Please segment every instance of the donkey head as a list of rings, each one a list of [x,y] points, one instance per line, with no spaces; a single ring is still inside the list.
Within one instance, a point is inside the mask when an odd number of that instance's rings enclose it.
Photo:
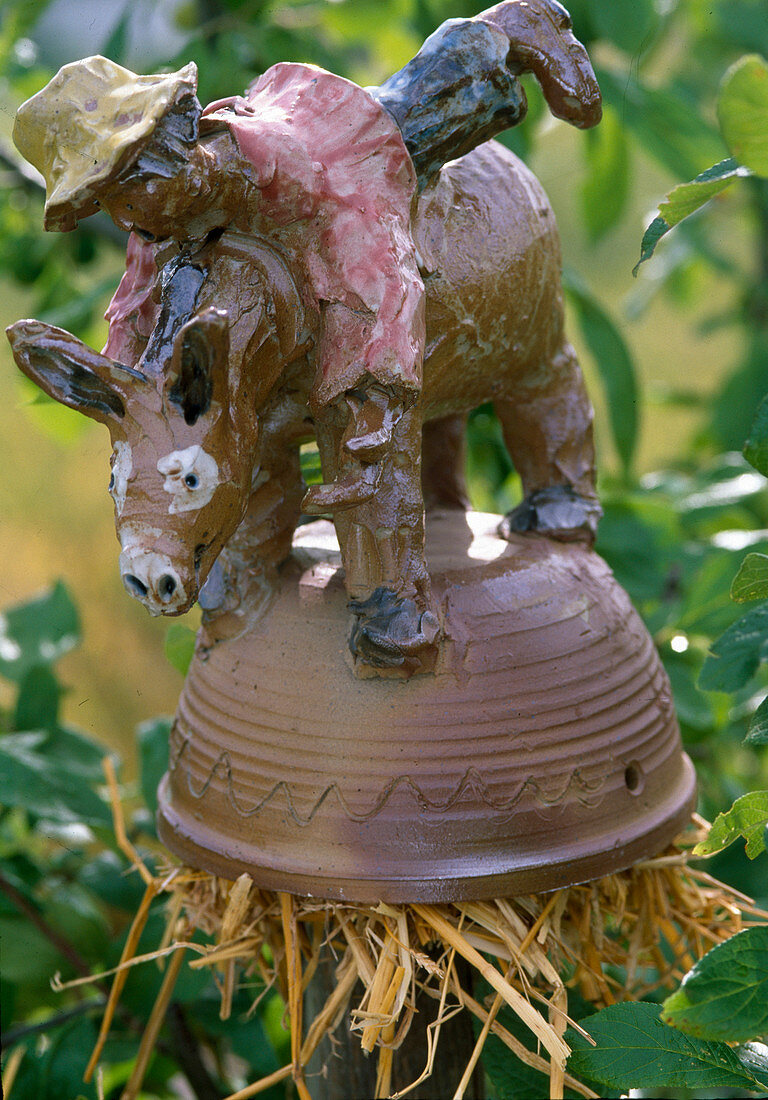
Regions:
[[[229,339],[227,314],[209,307],[188,320],[176,333],[163,372],[150,372],[122,365],[94,351],[64,330],[33,320],[19,321],[7,330],[17,366],[51,397],[108,426],[113,444],[110,490],[115,508],[117,534],[121,543],[120,568],[125,588],[154,614],[181,614],[190,608],[220,551],[243,518],[250,490],[255,436],[240,430],[230,413],[230,381],[227,367]]]

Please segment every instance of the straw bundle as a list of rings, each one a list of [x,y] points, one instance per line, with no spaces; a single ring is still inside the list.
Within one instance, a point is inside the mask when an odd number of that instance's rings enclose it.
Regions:
[[[597,1008],[625,999],[639,999],[659,986],[675,986],[700,955],[749,924],[749,917],[766,919],[750,900],[689,864],[689,850],[706,833],[706,823],[698,818],[666,853],[603,879],[541,895],[442,905],[413,904],[368,906],[301,898],[258,889],[246,874],[233,882],[184,867],[169,867],[162,877],[150,875],[126,840],[126,849],[147,882],[145,897],[129,935],[89,1070],[95,1069],[128,968],[144,960],[172,956],[123,1100],[136,1097],[186,951],[196,952],[191,968],[210,968],[221,992],[221,1018],[229,1017],[237,984],[259,978],[267,990],[277,985],[285,1001],[291,1029],[291,1063],[227,1098],[245,1100],[292,1076],[301,1100],[309,1100],[305,1068],[322,1039],[337,1028],[347,1013],[363,1049],[378,1058],[377,1097],[403,1096],[431,1074],[443,1022],[458,1010],[472,1013],[482,1025],[472,1056],[454,1097],[462,1099],[489,1033],[495,1034],[520,1060],[548,1075],[551,1098],[562,1097],[566,1086],[589,1098],[597,1095],[565,1071],[569,1048],[563,1036],[569,1023],[568,990],[576,990]],[[440,1008],[428,1034],[428,1059],[419,1080],[392,1094],[392,1068],[397,1052],[414,1021],[416,996],[419,990],[436,999]],[[303,996],[325,950],[336,958],[335,987],[320,1013],[311,1022],[302,1019]],[[154,897],[167,895],[167,922],[164,940],[150,956],[132,957]],[[483,1004],[461,983],[456,962],[460,958],[492,988]],[[530,1049],[496,1019],[506,1004],[530,1030],[536,1050]],[[196,928],[214,937],[210,948],[189,941]],[[125,838],[118,806],[117,836]]]

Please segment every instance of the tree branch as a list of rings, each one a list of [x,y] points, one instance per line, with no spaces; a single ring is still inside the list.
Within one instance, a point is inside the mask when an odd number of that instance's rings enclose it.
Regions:
[[[63,957],[67,959],[78,973],[83,976],[91,976],[92,970],[73,945],[54,928],[48,922],[37,909],[4,875],[0,874],[0,890],[17,909],[27,917],[49,942],[53,944]]]
[[[92,999],[81,1003],[61,1013],[54,1015],[39,1023],[27,1025],[20,1025],[3,1033],[0,1037],[0,1048],[9,1049],[19,1042],[31,1036],[44,1033],[83,1015],[103,1009],[105,1003],[103,999]]]
[[[201,1058],[197,1042],[191,1031],[182,1007],[174,1001],[168,1009],[167,1023],[172,1040],[174,1052],[180,1067],[187,1078],[198,1100],[222,1100],[222,1094],[212,1079]]]

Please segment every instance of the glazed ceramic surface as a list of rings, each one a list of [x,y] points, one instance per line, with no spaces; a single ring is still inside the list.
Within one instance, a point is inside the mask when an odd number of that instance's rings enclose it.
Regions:
[[[364,902],[461,900],[548,889],[616,871],[662,848],[688,820],[695,794],[693,769],[681,746],[667,679],[648,633],[604,562],[589,549],[530,535],[503,542],[495,533],[498,517],[449,511],[429,516],[427,552],[444,637],[434,675],[384,680],[355,678],[338,637],[348,614],[339,558],[331,524],[318,522],[300,529],[272,606],[257,622],[230,613],[204,626],[172,731],[169,772],[161,787],[160,833],[167,846],[184,860],[231,878],[246,870],[264,887]]]
[[[17,147],[46,177],[46,227],[66,231],[101,207],[130,236],[124,277],[108,310],[109,340],[101,355],[62,329],[30,319],[8,329],[17,365],[52,397],[106,424],[112,436],[115,514],[124,587],[153,614],[173,615],[233,597],[221,576],[202,594],[224,546],[245,540],[267,583],[290,549],[294,529],[304,514],[333,517],[355,621],[347,642],[361,666],[429,671],[436,657],[438,627],[424,554],[424,506],[436,483],[420,475],[425,428],[454,475],[440,478],[452,504],[462,475],[461,428],[470,409],[493,401],[511,458],[521,478],[524,499],[506,518],[508,529],[591,543],[601,511],[596,494],[591,410],[578,362],[564,332],[559,243],[548,199],[525,165],[490,137],[521,121],[527,109],[520,74],[533,73],[553,114],[583,129],[600,121],[600,92],[586,51],[573,35],[569,14],[554,0],[506,0],[472,18],[447,20],[404,67],[377,88],[366,88],[308,63],[278,63],[259,76],[246,91],[201,107],[193,63],[175,73],[141,76],[98,56],[71,63],[18,110],[14,132]],[[298,447],[315,438],[324,480],[303,492]]]
[[[558,237],[546,196],[525,166],[490,138],[526,115],[520,74],[533,73],[553,114],[583,128],[598,123],[601,97],[588,57],[556,0],[507,0],[473,18],[446,21],[401,71],[369,90],[309,64],[274,64],[246,92],[200,107],[194,67],[143,77],[99,56],[68,65],[17,112],[14,140],[45,177],[47,228],[69,230],[100,207],[131,234],[124,277],[108,310],[109,340],[102,354],[43,321],[20,321],[8,331],[18,366],[51,396],[108,426],[113,444],[111,484],[124,585],[154,614],[181,614],[198,598],[207,615],[173,729],[169,773],[161,789],[161,836],[182,859],[232,878],[246,869],[263,886],[358,900],[452,900],[545,889],[614,871],[663,846],[684,823],[695,795],[692,769],[682,753],[666,677],[640,620],[591,546],[601,511],[596,495],[591,407],[564,327]],[[492,400],[524,497],[503,521],[464,513],[463,430],[468,411]],[[304,491],[299,448],[317,441],[323,481]],[[333,522],[298,526],[309,515],[331,516]]]

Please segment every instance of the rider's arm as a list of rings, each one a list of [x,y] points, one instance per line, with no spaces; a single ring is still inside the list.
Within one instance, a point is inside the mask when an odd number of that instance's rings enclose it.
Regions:
[[[135,234],[130,234],[126,255],[126,270],[105,314],[109,327],[108,339],[102,354],[124,365],[135,367],[141,357],[158,315],[160,305],[151,298],[157,275],[154,245],[144,242]]]

